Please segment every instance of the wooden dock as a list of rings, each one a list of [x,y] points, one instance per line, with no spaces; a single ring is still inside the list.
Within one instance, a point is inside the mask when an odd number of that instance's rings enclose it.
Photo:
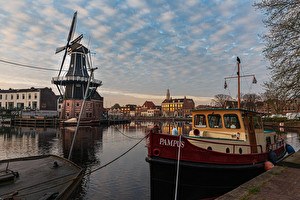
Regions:
[[[59,119],[55,118],[47,118],[37,117],[35,118],[18,118],[12,119],[11,124],[11,125],[16,126],[34,127],[54,127],[58,126],[59,122]]]
[[[219,200],[231,200],[235,199],[244,200],[253,200],[262,199],[266,200],[283,199],[292,200],[296,199],[300,199],[300,151],[299,151],[287,157],[276,166],[270,170],[258,176],[226,194],[216,199]]]

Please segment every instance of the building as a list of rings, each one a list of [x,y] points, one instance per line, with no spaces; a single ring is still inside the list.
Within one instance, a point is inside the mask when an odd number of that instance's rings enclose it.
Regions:
[[[174,99],[170,96],[170,93],[169,88],[167,91],[166,98],[162,103],[161,108],[162,116],[169,117],[186,117],[191,114],[191,110],[195,108],[195,104],[193,100],[194,99],[189,99],[185,97],[184,98],[180,98]]]
[[[57,98],[51,88],[35,88],[33,87],[29,89],[16,89],[0,90],[0,107],[6,109],[17,109],[15,108],[22,110],[49,110],[56,111],[57,109]]]
[[[52,83],[56,85],[60,93],[62,99],[61,112],[59,113],[60,119],[65,120],[72,118],[78,118],[80,114],[83,103],[85,103],[81,115],[81,119],[86,120],[100,120],[103,116],[104,111],[103,104],[103,99],[97,91],[97,88],[102,85],[102,81],[95,79],[93,75],[94,68],[92,68],[90,60],[90,50],[80,43],[84,35],[81,35],[63,47],[57,48],[56,53],[64,51],[64,55],[58,76],[52,78]],[[63,65],[67,54],[70,56],[69,68],[65,76],[60,76]],[[70,32],[74,34],[75,28],[77,12],[75,12],[72,23]],[[69,40],[73,38],[69,38]]]

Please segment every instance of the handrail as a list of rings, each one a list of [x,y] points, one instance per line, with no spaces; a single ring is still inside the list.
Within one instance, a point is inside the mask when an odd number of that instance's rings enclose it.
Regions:
[[[199,139],[192,138],[185,136],[182,137],[189,140],[201,141],[200,142],[206,143],[217,144],[228,145],[232,146],[233,150],[233,153],[235,153],[235,148],[239,146],[249,147],[250,149],[254,147],[255,149],[255,147],[259,147],[260,151],[263,152],[263,150],[262,145],[255,145],[239,144],[234,144],[219,142],[210,141]],[[214,139],[213,137],[212,139]]]

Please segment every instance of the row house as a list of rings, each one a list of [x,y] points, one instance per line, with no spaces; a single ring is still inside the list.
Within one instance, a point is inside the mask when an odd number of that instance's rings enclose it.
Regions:
[[[0,90],[0,108],[9,109],[18,109],[25,110],[23,109],[34,110],[57,110],[57,98],[55,94],[52,90],[51,88],[35,88],[33,87],[29,89],[16,89]]]

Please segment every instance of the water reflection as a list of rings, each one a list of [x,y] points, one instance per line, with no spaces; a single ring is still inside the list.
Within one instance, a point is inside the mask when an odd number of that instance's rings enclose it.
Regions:
[[[98,152],[103,150],[102,140],[103,136],[103,131],[104,127],[97,127],[83,126],[85,127],[80,127],[78,128],[76,137],[71,158],[72,161],[83,166],[88,165],[95,163],[99,163],[100,162],[96,155],[97,153]],[[63,150],[64,157],[66,157],[67,158],[70,152],[70,149],[74,134],[75,134],[76,127],[66,127],[61,129],[61,133]]]

